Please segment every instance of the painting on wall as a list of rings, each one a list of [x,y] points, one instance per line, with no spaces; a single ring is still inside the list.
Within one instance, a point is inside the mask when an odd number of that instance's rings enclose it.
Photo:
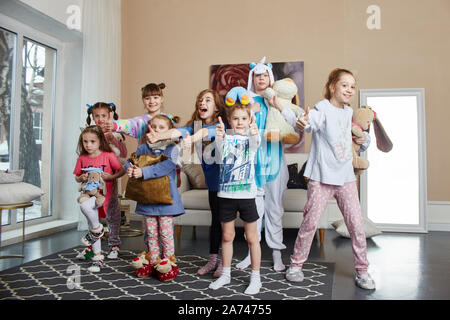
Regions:
[[[238,86],[247,88],[248,80],[250,69],[249,63],[245,64],[230,64],[212,65],[210,68],[210,88],[218,92],[221,97],[224,98],[227,92],[232,88]],[[298,104],[304,109],[304,62],[271,62],[273,67],[272,69],[275,81],[285,78],[291,78],[297,86],[298,90]],[[301,139],[297,144],[289,146],[285,146],[285,152],[290,153],[304,153],[304,136],[301,134]]]

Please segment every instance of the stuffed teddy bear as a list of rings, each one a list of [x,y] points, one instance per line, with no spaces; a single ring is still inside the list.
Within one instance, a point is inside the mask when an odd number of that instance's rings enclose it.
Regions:
[[[364,136],[363,131],[369,132],[371,123],[374,123],[374,128],[377,144],[377,148],[381,151],[388,152],[392,149],[393,145],[380,122],[372,108],[368,106],[362,106],[353,112],[352,125],[351,129],[352,135],[360,138]],[[353,164],[355,174],[359,175],[361,172],[369,167],[369,162],[367,159],[360,157],[358,151],[361,147],[352,140]]]
[[[77,202],[81,203],[93,196],[96,197],[96,206],[99,207],[103,205],[105,198],[99,191],[101,190],[106,195],[106,186],[104,181],[101,176],[103,170],[99,168],[84,168],[80,170],[88,172],[88,178],[87,182],[83,182],[80,186],[78,191],[81,191],[81,195],[78,197]]]
[[[131,263],[130,263],[133,268],[136,269],[136,276],[139,277],[148,277],[152,275],[153,273],[153,268],[149,261],[150,261],[150,253],[147,254],[145,251],[143,251],[135,257]]]
[[[303,113],[303,109],[292,102],[295,97],[298,101],[297,93],[298,89],[293,80],[289,78],[283,78],[285,79],[278,80],[274,82],[272,88],[267,88],[264,92],[264,96],[265,102],[269,109],[266,122],[266,130],[265,137],[268,142],[276,142],[280,140],[285,144],[295,144],[299,142],[300,138],[299,134],[295,132],[294,128],[289,124],[287,122],[279,110],[274,107],[270,107],[270,102],[276,93],[278,102],[284,108],[288,108],[292,110],[297,117]]]
[[[176,259],[174,255],[173,254],[170,258],[162,259],[158,258],[154,266],[158,279],[163,282],[172,280],[177,276],[179,272],[179,268],[176,264]]]

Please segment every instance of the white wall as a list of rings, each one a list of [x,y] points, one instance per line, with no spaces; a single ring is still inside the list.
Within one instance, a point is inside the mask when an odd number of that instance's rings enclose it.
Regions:
[[[19,0],[22,2],[45,14],[62,23],[65,24],[70,14],[66,13],[67,9],[70,5],[76,5],[80,7],[80,12],[82,12],[82,6],[84,0]]]

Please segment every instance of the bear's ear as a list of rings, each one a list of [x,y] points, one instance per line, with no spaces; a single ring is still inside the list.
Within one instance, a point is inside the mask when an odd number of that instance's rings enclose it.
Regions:
[[[250,68],[253,69],[256,65],[257,64],[253,62],[249,64]]]

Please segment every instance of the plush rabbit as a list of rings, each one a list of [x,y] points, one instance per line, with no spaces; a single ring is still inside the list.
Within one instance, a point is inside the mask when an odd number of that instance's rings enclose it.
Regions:
[[[352,135],[358,137],[363,137],[364,135],[363,131],[369,132],[371,123],[375,124],[374,125],[374,130],[376,138],[377,147],[380,151],[384,152],[388,152],[392,149],[393,145],[376,114],[371,107],[367,106],[362,106],[353,113],[352,126]],[[369,167],[369,161],[359,156],[358,151],[360,149],[360,145],[359,145],[353,141],[353,166],[356,174],[360,174],[361,172]]]

